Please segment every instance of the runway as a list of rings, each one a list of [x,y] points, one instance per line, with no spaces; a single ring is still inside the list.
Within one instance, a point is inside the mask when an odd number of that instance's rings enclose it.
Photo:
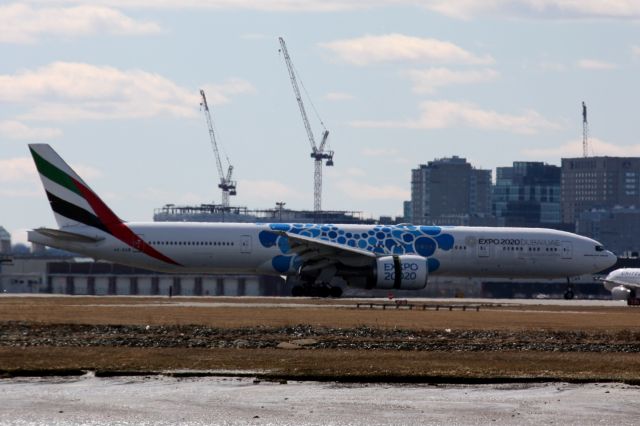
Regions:
[[[333,383],[291,382],[284,384],[269,382],[256,383],[250,378],[214,378],[180,379],[165,377],[141,378],[100,378],[86,376],[76,379],[26,379],[0,380],[0,424],[47,424],[58,425],[81,424],[189,424],[193,425],[216,424],[228,425],[245,424],[301,425],[318,424],[344,425],[357,424],[532,424],[571,424],[580,425],[603,424],[633,425],[637,423],[640,388],[621,384],[598,384],[580,385],[557,383],[525,385],[439,386],[417,385],[342,385]]]
[[[290,308],[315,308],[322,307],[349,308],[359,303],[390,304],[396,304],[398,300],[405,301],[410,304],[419,305],[444,305],[448,304],[457,305],[473,305],[511,307],[528,306],[555,306],[569,309],[577,307],[625,307],[627,302],[618,300],[584,299],[565,300],[561,299],[508,299],[464,298],[401,298],[397,299],[369,298],[322,299],[306,298],[280,297],[262,297],[259,302],[255,299],[251,302],[244,303],[236,297],[219,297],[215,302],[205,301],[195,301],[191,299],[187,301],[182,301],[178,298],[169,299],[166,303],[178,306],[205,307],[260,307],[267,308],[271,307]]]

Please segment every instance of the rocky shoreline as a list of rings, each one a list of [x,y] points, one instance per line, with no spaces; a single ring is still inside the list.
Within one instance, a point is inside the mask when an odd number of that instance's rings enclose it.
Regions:
[[[47,324],[27,322],[1,322],[0,327],[0,347],[119,347],[142,348],[241,348],[254,349],[275,348],[313,350],[324,349],[471,352],[519,351],[618,353],[640,353],[640,332],[624,331],[611,332],[593,331],[505,330],[458,330],[454,329],[420,330],[376,328],[365,326],[350,328],[337,328],[303,325],[284,327],[268,327],[220,328],[197,325],[107,325]]]

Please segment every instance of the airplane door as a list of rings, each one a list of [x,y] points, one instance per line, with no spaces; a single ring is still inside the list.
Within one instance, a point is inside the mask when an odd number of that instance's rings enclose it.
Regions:
[[[561,253],[561,258],[564,259],[572,259],[572,243],[570,242],[562,242]]]
[[[140,251],[142,248],[144,240],[143,235],[136,235],[134,238],[132,244],[134,253],[135,252],[140,252]]]
[[[248,254],[251,253],[252,247],[252,243],[251,236],[247,235],[244,235],[240,237],[240,252],[244,254]]]
[[[490,245],[488,244],[479,244],[477,247],[477,251],[478,257],[483,258],[490,257]]]

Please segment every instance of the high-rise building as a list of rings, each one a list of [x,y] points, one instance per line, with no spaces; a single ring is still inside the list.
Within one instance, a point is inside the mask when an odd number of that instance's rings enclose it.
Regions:
[[[501,226],[513,226],[536,227],[552,226],[562,222],[561,211],[561,167],[545,164],[541,162],[513,162],[512,167],[497,167],[496,172],[496,182],[493,188],[492,197],[492,210]]]
[[[11,251],[11,236],[6,230],[6,229],[1,226],[0,227],[0,253],[10,253]]]
[[[576,219],[576,232],[595,239],[619,256],[627,256],[631,255],[637,257],[640,250],[640,209],[625,207],[615,207],[607,209],[593,209],[581,212]]]
[[[413,223],[412,210],[412,205],[411,201],[404,201],[403,204],[403,222],[406,223]]]
[[[469,217],[490,215],[491,209],[490,197],[491,191],[491,170],[474,169],[464,158],[454,156],[450,158],[435,159],[412,170],[411,191],[411,218],[413,224],[469,224]]]
[[[587,157],[583,158],[562,158],[562,217],[564,223],[574,223],[582,212],[594,209],[611,209],[617,206],[622,207],[640,206],[640,157]]]

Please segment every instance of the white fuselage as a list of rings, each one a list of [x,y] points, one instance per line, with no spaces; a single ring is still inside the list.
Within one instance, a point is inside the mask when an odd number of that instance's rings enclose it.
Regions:
[[[606,289],[610,291],[613,300],[626,300],[629,305],[640,305],[640,299],[638,295],[640,292],[640,268],[622,268],[611,271],[602,281]]]
[[[621,286],[632,288],[636,288],[640,287],[640,268],[620,268],[622,269],[617,269],[609,273],[605,278],[604,284],[605,288],[611,291],[616,287]]]
[[[384,225],[290,225],[283,225],[304,236],[374,252],[379,256],[388,255],[417,254],[435,260],[436,267],[428,273],[435,275],[535,278],[558,278],[598,272],[612,265],[617,258],[597,242],[588,238],[557,230],[528,228],[466,227],[440,227],[432,249],[423,243],[432,237],[417,236],[423,227]],[[67,231],[101,239],[97,242],[74,242],[51,238],[32,231],[28,234],[31,241],[123,264],[159,271],[181,273],[252,273],[282,275],[295,275],[295,260],[277,263],[279,258],[296,257],[280,244],[270,245],[267,241],[277,225],[233,223],[189,223],[152,222],[126,224],[144,243],[176,262],[173,264],[138,250],[136,242],[126,243],[99,229],[82,226],[64,229]],[[422,239],[419,249],[418,238]]]

